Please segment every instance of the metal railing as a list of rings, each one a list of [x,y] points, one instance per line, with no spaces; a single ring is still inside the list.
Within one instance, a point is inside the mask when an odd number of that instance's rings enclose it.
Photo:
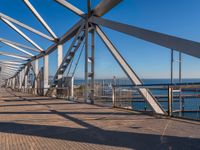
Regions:
[[[153,111],[149,104],[145,100],[140,94],[138,89],[144,88],[151,92],[153,96],[157,99],[157,101],[162,108],[167,112],[169,116],[185,118],[200,120],[200,83],[193,83],[171,84],[156,84],[136,85],[138,86],[130,85],[106,85],[99,83],[95,83],[94,95],[93,99],[95,104],[106,106],[122,108],[132,110],[150,113],[153,113]],[[54,91],[51,96],[53,97],[66,99],[69,100],[80,101],[85,102],[85,95],[84,97],[85,85],[74,86],[73,94],[68,90],[71,88],[64,87],[60,88],[55,86]],[[30,94],[43,95],[44,90],[46,90],[49,88],[39,88],[35,89],[30,87],[30,88],[15,89],[15,91],[18,91]],[[90,99],[90,97],[87,98]]]
[[[185,118],[191,119],[200,120],[200,83],[184,83],[182,84],[161,84],[141,85],[137,86],[131,85],[113,85],[112,90],[112,103],[113,107],[118,107],[128,109],[145,112],[153,112],[152,108],[150,106],[140,94],[137,89],[145,88],[150,90],[153,95],[157,100],[157,101],[163,109],[167,112],[169,116]]]

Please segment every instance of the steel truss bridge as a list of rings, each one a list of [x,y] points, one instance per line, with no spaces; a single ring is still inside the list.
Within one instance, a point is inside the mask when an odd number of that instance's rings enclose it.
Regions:
[[[143,83],[134,71],[129,65],[112,42],[104,32],[101,27],[102,26],[148,42],[149,42],[174,50],[196,57],[200,58],[200,43],[193,41],[165,34],[118,22],[102,18],[103,15],[107,13],[117,5],[124,2],[121,0],[101,0],[99,4],[95,8],[91,8],[90,0],[87,1],[88,8],[88,12],[84,12],[71,4],[65,0],[53,0],[57,3],[81,17],[80,20],[76,23],[65,33],[60,37],[57,36],[29,0],[23,0],[24,4],[27,6],[44,28],[48,31],[49,35],[43,33],[34,28],[29,26],[18,20],[6,15],[7,14],[0,13],[0,19],[33,46],[31,47],[27,46],[8,39],[0,38],[0,41],[4,44],[24,53],[24,55],[13,53],[0,52],[0,55],[3,55],[15,58],[15,61],[1,60],[0,62],[1,68],[1,76],[3,84],[7,87],[11,87],[13,89],[18,88],[20,89],[27,88],[27,76],[29,71],[34,71],[34,84],[32,88],[36,90],[35,94],[37,94],[38,82],[37,83],[38,77],[42,75],[42,87],[46,90],[42,91],[44,95],[48,95],[53,92],[53,88],[58,86],[58,80],[62,78],[63,73],[70,67],[70,63],[80,47],[81,44],[84,44],[85,56],[85,97],[87,100],[88,94],[88,88],[95,90],[94,89],[94,83],[95,71],[94,64],[95,60],[94,56],[95,48],[95,31],[107,48],[134,85],[142,85]],[[153,109],[156,114],[164,114],[166,113],[154,97],[147,88],[138,88],[140,93]],[[58,67],[53,79],[53,83],[49,86],[48,62],[49,54],[57,50],[58,54]],[[26,29],[37,35],[38,35],[54,43],[49,47],[43,49],[28,36],[19,29],[16,25]],[[70,46],[65,56],[62,56],[63,44],[73,39]],[[39,58],[43,58],[43,73],[39,72],[38,61]],[[32,54],[32,51],[37,52],[37,56]],[[92,83],[91,85],[87,84],[90,79]],[[89,36],[91,36],[91,42],[89,45]],[[87,50],[91,47],[91,51]],[[23,63],[24,59],[27,63]]]

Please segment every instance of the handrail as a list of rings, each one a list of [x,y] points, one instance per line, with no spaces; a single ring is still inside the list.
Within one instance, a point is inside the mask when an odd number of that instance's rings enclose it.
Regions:
[[[199,87],[200,89],[200,82],[194,82],[196,83],[189,82],[191,83],[181,83],[165,84],[150,84],[134,85],[119,85],[121,84],[114,85],[114,84],[111,86],[118,87],[130,87],[135,89],[146,88],[152,89],[155,88],[169,88],[167,87],[179,88],[183,87],[186,88],[186,87],[190,88],[195,87],[193,88]]]

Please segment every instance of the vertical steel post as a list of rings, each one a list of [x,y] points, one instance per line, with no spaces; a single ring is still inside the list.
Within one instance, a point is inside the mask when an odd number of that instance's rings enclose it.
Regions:
[[[179,52],[179,83],[182,83],[182,54],[183,53]],[[178,115],[182,116],[183,104],[182,98],[181,95],[181,87],[180,89],[179,96],[180,110],[180,114]]]
[[[59,68],[62,62],[63,58],[63,45],[61,44],[60,43],[57,47],[57,68]],[[57,97],[62,89],[56,89],[56,96],[57,94]],[[58,74],[58,78],[56,79],[61,80],[62,78],[62,74]],[[61,85],[59,84],[55,87],[62,88],[62,84]],[[60,85],[61,87],[59,87]]]
[[[88,9],[88,19],[91,15],[91,0],[89,0],[87,1],[88,7],[87,5]]]
[[[17,77],[15,75],[14,80],[14,91],[16,89],[17,83]]]
[[[171,85],[173,82],[173,69],[174,55],[174,50],[172,48],[171,53]]]
[[[15,87],[15,77],[13,77],[12,80],[12,88],[14,91]]]
[[[9,79],[7,79],[7,87],[5,88],[9,88]]]
[[[12,90],[12,77],[10,80],[10,87]]]
[[[23,92],[24,88],[23,79],[24,81],[24,69],[22,69],[21,74],[22,82],[21,80],[22,87],[21,88],[21,92]]]
[[[179,83],[183,82],[182,81],[182,54],[183,53],[179,52]]]
[[[37,58],[35,61],[35,65],[34,63],[35,67],[34,68],[35,72],[35,76],[34,87],[34,92],[36,96],[37,94],[37,86],[38,88],[37,81],[37,76],[39,72],[39,65],[38,67],[39,63],[38,65],[39,62]]]
[[[115,92],[115,85],[112,85],[112,107],[115,108],[116,107],[116,103]]]
[[[172,108],[173,94],[173,88],[169,86],[168,89],[168,114],[171,118],[172,114],[172,110],[173,112]]]
[[[8,88],[8,83],[9,79],[7,79],[6,82],[6,88]]]
[[[28,84],[27,85],[28,81],[27,83],[28,77],[29,76],[25,75],[25,84],[24,89],[25,87],[25,92],[29,91],[28,90],[27,88],[29,87],[27,86]]]
[[[43,69],[44,67],[43,80],[44,80],[43,83],[43,95],[45,95],[47,91],[47,88],[49,88],[49,80],[48,82],[49,78],[49,68],[48,70],[49,66],[48,63],[49,56],[47,55],[45,55],[43,59]]]
[[[22,85],[22,71],[20,71],[19,74],[19,91],[21,91]]]
[[[87,102],[88,98],[88,21],[86,21],[85,30],[85,102]]]
[[[12,77],[9,82],[11,82],[9,84],[11,85],[8,87],[12,88]]]
[[[27,90],[27,82],[28,78],[26,74],[28,67],[29,66],[25,66],[24,73],[24,92],[28,91]]]
[[[10,79],[7,79],[7,88],[9,88]]]
[[[62,62],[63,58],[63,45],[61,44],[60,43],[57,47],[57,59],[58,57],[57,64],[58,68],[59,68]],[[62,78],[62,75],[59,74],[58,77],[58,79]]]
[[[9,79],[8,84],[9,89],[11,86],[11,79]]]
[[[12,78],[10,78],[10,87],[12,90]]]
[[[9,87],[8,86],[8,79],[6,79],[5,82],[5,88]]]
[[[70,99],[73,99],[74,97],[74,77],[71,77],[70,85],[71,83],[70,88],[71,88],[70,91]]]
[[[94,65],[95,59],[95,33],[94,29],[92,29],[91,34],[91,41],[92,39],[91,44],[91,102],[93,105],[94,102],[94,100],[95,86],[94,78],[95,74],[95,63]]]

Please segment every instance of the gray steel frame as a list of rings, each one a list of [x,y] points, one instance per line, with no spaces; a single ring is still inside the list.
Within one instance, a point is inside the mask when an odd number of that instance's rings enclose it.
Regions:
[[[72,38],[77,35],[81,27],[86,23],[86,32],[85,30],[86,43],[85,50],[88,51],[87,41],[88,31],[87,26],[95,26],[95,30],[106,45],[114,57],[125,72],[131,80],[135,85],[141,85],[143,84],[139,78],[114,46],[112,43],[104,33],[98,26],[101,25],[106,27],[126,34],[143,40],[175,50],[196,57],[200,58],[200,43],[189,40],[184,39],[144,29],[130,25],[124,24],[106,19],[99,18],[108,12],[123,0],[102,0],[94,9],[90,10],[90,0],[88,0],[88,12],[86,13],[71,4],[65,0],[54,0],[58,3],[70,10],[82,18],[79,21],[62,36],[63,37],[58,38],[52,30],[28,0],[24,0],[24,2],[39,21],[46,29],[52,37],[44,34],[37,30],[1,13],[0,14],[0,19],[7,24],[35,47],[36,48],[31,48],[23,45],[0,38],[0,41],[20,51],[25,53],[32,57],[25,57],[19,56],[15,54],[7,54],[9,56],[22,59],[27,61],[16,73],[13,77],[15,77],[23,68],[27,68],[28,65],[35,60],[45,56],[56,50],[58,45],[63,44]],[[12,23],[19,25],[30,31],[54,42],[51,46],[46,49],[45,51],[20,30]],[[161,114],[165,114],[164,110],[159,105],[156,100],[146,88],[141,88],[140,92],[146,99],[150,104],[155,112]],[[34,56],[22,48],[40,52],[40,53]],[[88,74],[87,66],[85,65],[86,71],[85,76],[86,82]],[[59,72],[61,68],[60,66],[57,71],[55,77]],[[6,53],[1,52],[1,54],[6,54]],[[85,60],[87,64],[88,60]],[[60,65],[63,66],[63,63]],[[85,57],[88,58],[88,56]],[[87,81],[86,84],[87,87]]]

